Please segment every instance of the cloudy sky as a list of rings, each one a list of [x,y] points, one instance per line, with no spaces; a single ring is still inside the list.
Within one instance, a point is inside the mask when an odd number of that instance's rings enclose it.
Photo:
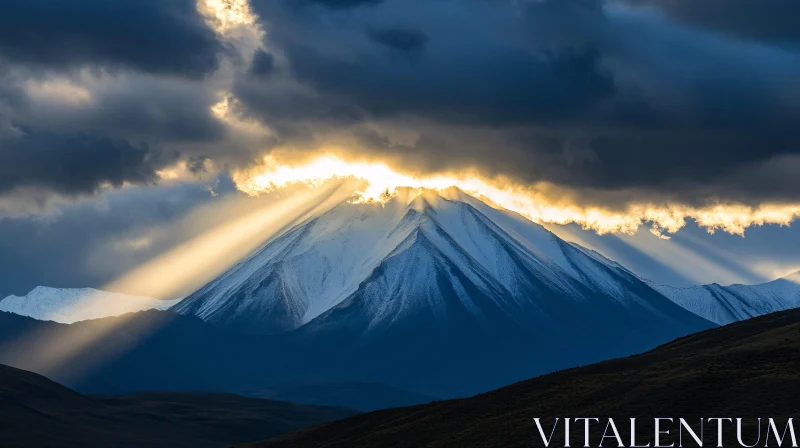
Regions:
[[[302,165],[328,154],[347,162],[381,163],[418,180],[444,174],[454,179],[478,179],[488,188],[515,195],[508,203],[563,236],[594,247],[649,278],[670,284],[760,282],[800,267],[800,175],[800,2],[791,0],[105,0],[0,0],[0,295],[26,292],[36,285],[97,287],[220,222],[205,215],[204,222],[186,224],[197,210],[232,201],[269,202],[269,196],[252,199],[254,176],[282,165]]]

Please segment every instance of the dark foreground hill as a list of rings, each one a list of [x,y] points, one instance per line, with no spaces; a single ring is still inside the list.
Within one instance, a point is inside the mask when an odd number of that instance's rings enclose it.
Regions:
[[[369,382],[329,382],[323,383],[278,384],[259,390],[250,390],[242,391],[242,395],[275,400],[286,401],[297,404],[308,404],[351,408],[361,411],[370,411],[392,407],[408,406],[436,401],[435,397],[415,393],[399,389],[385,384]]]
[[[180,393],[143,393],[125,396],[103,397],[83,395],[39,375],[0,364],[0,446],[5,447],[197,447],[217,447],[270,437],[324,422],[352,415],[354,411],[338,408],[294,405],[289,403],[244,397],[228,394]]]
[[[629,418],[637,417],[640,423],[638,443],[644,444],[653,439],[652,418],[657,417],[682,417],[697,423],[700,417],[745,417],[746,443],[751,444],[756,440],[755,417],[782,418],[779,423],[782,431],[788,417],[800,418],[800,309],[769,315],[684,337],[644,354],[563,371],[539,377],[471,398],[445,401],[425,405],[374,412],[323,425],[252,445],[259,448],[432,447],[519,447],[543,446],[533,421],[534,416],[542,418],[548,435],[555,417],[584,417],[615,418],[627,446]],[[583,446],[583,426],[574,426],[572,446]],[[715,446],[716,426],[707,426],[705,433],[708,446]],[[725,439],[735,446],[735,427],[725,430]],[[563,446],[563,431],[556,431],[554,447]],[[593,431],[591,446],[598,446],[599,434]],[[602,446],[617,446],[611,438]]]

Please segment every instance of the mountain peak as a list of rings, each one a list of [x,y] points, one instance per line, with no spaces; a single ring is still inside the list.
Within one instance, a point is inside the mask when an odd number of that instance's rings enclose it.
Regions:
[[[517,302],[512,308],[532,306],[533,299],[546,294],[579,297],[591,291],[602,291],[594,297],[614,296],[617,303],[631,302],[636,295],[627,291],[629,279],[616,278],[615,270],[609,270],[610,261],[590,256],[562,241],[539,225],[504,210],[493,208],[453,187],[442,190],[419,188],[400,188],[394,198],[381,206],[375,204],[343,203],[303,224],[302,231],[295,229],[268,243],[252,257],[194,293],[174,308],[178,312],[197,315],[204,319],[252,332],[275,333],[302,326],[356,294],[368,278],[388,260],[413,247],[413,254],[402,257],[410,266],[397,270],[410,278],[401,287],[412,291],[416,280],[433,278],[420,270],[433,269],[434,263],[422,262],[429,256],[436,260],[436,269],[460,273],[454,289],[464,288],[463,281],[469,281],[472,291],[503,302],[510,297]]]
[[[436,193],[429,190],[427,191],[423,191],[412,200],[407,207],[409,209],[421,213],[436,213],[435,209],[433,204],[437,204],[443,199]]]

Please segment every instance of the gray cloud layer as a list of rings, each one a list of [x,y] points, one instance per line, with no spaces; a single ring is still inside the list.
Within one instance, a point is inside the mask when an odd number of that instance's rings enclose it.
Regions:
[[[49,149],[36,152],[39,161],[54,166],[89,153],[84,142],[111,142],[109,152],[72,170],[75,185],[93,185],[99,181],[148,182],[168,158],[151,156],[152,148],[190,160],[210,160],[218,166],[241,167],[275,146],[313,150],[332,138],[346,135],[356,151],[369,152],[432,171],[477,165],[488,174],[506,174],[524,183],[546,181],[581,192],[593,201],[609,204],[621,198],[670,199],[696,204],[725,200],[748,202],[800,199],[794,176],[782,167],[795,165],[800,149],[800,54],[794,1],[760,2],[745,0],[699,2],[646,0],[303,0],[250,0],[267,37],[246,68],[228,50],[235,45],[208,28],[191,0],[80,0],[65,8],[56,0],[4,1],[0,18],[0,133],[25,129],[25,137],[3,150],[3,160],[19,160],[19,147],[34,136],[49,135]],[[268,138],[245,137],[210,113],[222,90],[230,89],[244,118],[261,121],[271,132]],[[59,103],[46,88],[36,97],[34,88],[61,78],[86,91],[86,101]],[[73,192],[53,171],[39,169],[31,179],[56,191]],[[233,61],[233,86],[219,85],[220,58]],[[34,182],[21,174],[5,182],[6,190]],[[398,140],[397,134],[416,136]]]
[[[284,138],[305,137],[297,124],[300,118],[320,126],[353,126],[363,122],[380,121],[388,132],[363,141],[371,149],[409,158],[434,168],[470,164],[527,181],[545,180],[576,188],[629,189],[679,195],[681,200],[733,199],[737,200],[798,199],[800,190],[782,187],[783,176],[752,191],[748,183],[730,182],[748,167],[764,167],[771,160],[800,152],[800,86],[800,54],[797,49],[777,44],[765,23],[775,23],[788,40],[794,28],[776,22],[783,9],[776,3],[737,2],[734,8],[715,7],[716,21],[710,22],[707,2],[650,2],[606,2],[583,0],[517,2],[468,0],[433,2],[388,0],[342,11],[287,7],[285,2],[255,2],[270,29],[269,42],[285,54],[294,79],[314,88],[315,96],[291,99],[266,84],[243,80],[236,91],[252,112],[277,128],[286,127]],[[394,145],[384,136],[397,127],[411,127],[423,133],[416,145]],[[748,35],[742,27],[749,10],[757,23]],[[395,50],[404,46],[417,54],[411,59]]]
[[[1,0],[0,8],[0,56],[11,61],[56,68],[88,66],[134,68],[153,73],[198,77],[214,71],[218,65],[217,55],[224,49],[212,30],[207,27],[198,13],[195,0],[74,0],[67,2],[52,0]]]
[[[70,2],[35,0],[20,2],[2,0],[0,4],[0,171],[0,196],[22,190],[48,191],[56,195],[90,194],[103,185],[119,186],[127,182],[145,184],[158,182],[157,171],[177,161],[180,153],[190,158],[205,143],[221,141],[226,134],[224,125],[214,118],[209,108],[218,100],[209,82],[229,48],[199,15],[195,0],[81,0]],[[15,200],[25,200],[25,196],[15,192]]]
[[[691,0],[625,0],[633,5],[656,8],[673,17],[690,25],[725,33],[735,37],[765,42],[797,45],[800,41],[800,3],[793,0],[705,0],[701,1]]]
[[[23,131],[24,135],[0,140],[3,149],[0,153],[0,194],[22,187],[51,189],[67,194],[92,193],[105,183],[119,188],[124,182],[153,183],[158,179],[156,171],[176,159],[175,155],[158,152],[145,144],[135,146],[125,141],[118,141],[81,135],[67,136]]]

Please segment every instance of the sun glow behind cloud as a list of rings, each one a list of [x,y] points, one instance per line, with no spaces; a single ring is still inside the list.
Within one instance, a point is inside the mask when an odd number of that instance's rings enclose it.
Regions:
[[[208,23],[216,32],[222,35],[226,35],[238,27],[252,25],[256,22],[256,16],[252,13],[248,0],[199,0],[197,4],[198,11],[205,16]]]
[[[775,224],[788,225],[800,216],[800,204],[762,204],[756,207],[738,204],[719,204],[706,207],[695,207],[678,204],[631,203],[621,212],[597,206],[588,206],[572,203],[568,197],[558,197],[553,194],[554,188],[545,184],[524,185],[502,176],[492,177],[481,176],[476,170],[428,175],[417,175],[404,172],[379,161],[348,160],[341,156],[329,153],[299,163],[276,155],[265,156],[260,167],[234,173],[234,181],[240,190],[251,195],[274,191],[295,184],[318,185],[335,178],[353,178],[363,181],[364,187],[354,192],[354,202],[385,202],[400,187],[423,188],[441,190],[455,186],[467,193],[524,216],[538,223],[564,224],[575,223],[600,234],[613,233],[633,234],[643,225],[649,225],[652,233],[662,238],[669,238],[668,234],[678,232],[690,218],[712,233],[717,230],[743,235],[746,228],[755,225]]]
[[[563,224],[575,223],[598,234],[617,233],[633,234],[644,225],[657,237],[667,239],[692,220],[712,233],[717,230],[742,235],[749,226],[771,224],[788,225],[800,216],[800,204],[765,203],[755,206],[732,203],[712,204],[700,207],[673,202],[644,202],[633,199],[623,208],[613,208],[581,198],[580,193],[545,182],[525,184],[504,176],[484,176],[477,169],[427,174],[414,173],[378,160],[357,160],[345,155],[351,151],[318,152],[318,156],[298,162],[296,158],[273,154],[265,157],[257,168],[237,170],[233,173],[237,188],[251,195],[277,190],[293,184],[319,185],[328,180],[339,178],[359,179],[364,187],[354,192],[356,202],[385,201],[400,187],[443,189],[455,186],[468,193],[540,223]],[[213,30],[238,50],[245,67],[249,67],[255,51],[270,47],[266,35],[248,0],[197,0],[197,7]],[[219,101],[211,107],[211,113],[248,144],[259,144],[274,135],[268,123],[242,115],[240,102],[231,92],[232,76],[218,74]]]

